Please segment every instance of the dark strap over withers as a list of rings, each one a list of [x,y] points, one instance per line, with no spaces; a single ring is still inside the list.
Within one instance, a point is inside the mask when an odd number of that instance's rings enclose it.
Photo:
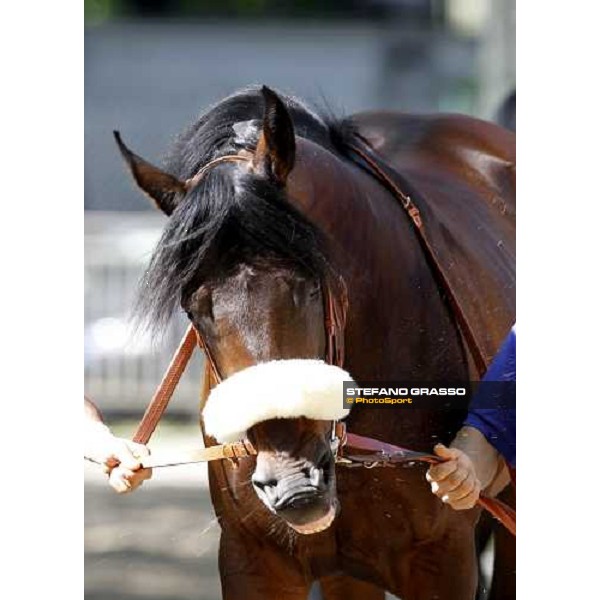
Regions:
[[[474,334],[471,326],[443,269],[437,259],[435,253],[423,231],[423,222],[418,208],[410,197],[401,190],[386,171],[385,166],[370,147],[365,143],[360,147],[351,143],[349,146],[368,166],[380,182],[392,192],[410,218],[422,248],[443,291],[446,295],[451,306],[453,315],[456,320],[476,366],[480,379],[485,373],[489,363]]]

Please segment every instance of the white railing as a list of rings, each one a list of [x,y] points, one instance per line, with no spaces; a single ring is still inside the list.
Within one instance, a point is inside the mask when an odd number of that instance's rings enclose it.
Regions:
[[[164,218],[157,214],[141,212],[130,213],[85,212],[85,393],[97,401],[103,410],[125,414],[140,414],[148,402],[188,324],[185,315],[178,315],[161,338],[153,341],[148,334],[134,331],[130,314],[140,278],[165,223]],[[202,376],[203,356],[198,352],[193,358],[171,402],[167,413],[193,415],[197,412],[198,395]]]

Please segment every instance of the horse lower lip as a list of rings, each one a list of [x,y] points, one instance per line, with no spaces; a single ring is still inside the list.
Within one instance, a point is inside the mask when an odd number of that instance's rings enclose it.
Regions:
[[[305,492],[300,494],[296,492],[283,497],[276,503],[275,508],[278,511],[290,506],[289,500],[293,499],[292,507],[298,507],[304,504],[309,505],[322,498],[322,494],[318,493],[316,495],[312,489],[309,489]]]
[[[287,524],[298,533],[305,535],[308,535],[321,532],[329,528],[335,518],[337,511],[337,507],[335,503],[332,503],[327,513],[313,522],[302,525],[297,525],[290,523]]]

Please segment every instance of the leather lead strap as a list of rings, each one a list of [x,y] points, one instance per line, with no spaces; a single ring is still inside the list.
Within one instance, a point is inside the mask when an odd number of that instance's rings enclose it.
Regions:
[[[240,458],[256,455],[258,453],[249,440],[242,440],[234,442],[202,448],[184,451],[180,451],[171,455],[163,453],[153,454],[140,460],[143,468],[158,468],[211,461],[225,459],[235,461]]]
[[[180,344],[173,357],[169,366],[132,438],[135,443],[147,444],[168,404],[197,344],[202,347],[211,365],[217,383],[221,381],[221,377],[211,354],[204,341],[193,325],[190,324]],[[233,155],[228,155],[216,158],[205,165],[191,178],[185,182],[185,187],[188,191],[195,188],[212,168],[226,162],[250,162],[252,155],[244,153]]]
[[[418,452],[371,438],[351,433],[347,433],[343,452],[341,453],[340,464],[352,467],[357,465],[369,468],[377,466],[393,466],[399,464],[415,462],[423,462],[431,464],[438,464],[445,461],[436,455],[422,452]],[[516,537],[516,511],[501,500],[480,495],[477,504],[488,511],[510,531]],[[359,454],[351,453],[357,450],[369,454]],[[511,474],[514,483],[514,476]]]
[[[142,444],[147,444],[171,398],[180,379],[187,365],[197,343],[197,337],[195,327],[190,324],[166,371],[133,436],[133,441]]]

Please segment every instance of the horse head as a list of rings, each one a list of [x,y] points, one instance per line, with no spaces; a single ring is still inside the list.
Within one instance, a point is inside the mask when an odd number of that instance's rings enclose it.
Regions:
[[[263,86],[251,116],[246,105],[224,119],[217,108],[207,114],[203,122],[183,135],[175,146],[168,171],[157,168],[129,150],[116,133],[117,142],[137,184],[170,219],[144,279],[138,309],[160,323],[179,303],[199,332],[222,382],[212,390],[203,412],[205,433],[221,443],[247,437],[257,450],[256,463],[249,483],[265,506],[300,533],[314,533],[330,527],[337,510],[334,464],[335,441],[332,437],[333,424],[348,413],[342,406],[342,381],[351,378],[345,371],[324,361],[328,348],[325,324],[329,287],[335,279],[323,235],[287,197],[287,183],[296,161],[296,140],[293,121],[288,108],[273,91]],[[315,202],[307,185],[304,203]]]

